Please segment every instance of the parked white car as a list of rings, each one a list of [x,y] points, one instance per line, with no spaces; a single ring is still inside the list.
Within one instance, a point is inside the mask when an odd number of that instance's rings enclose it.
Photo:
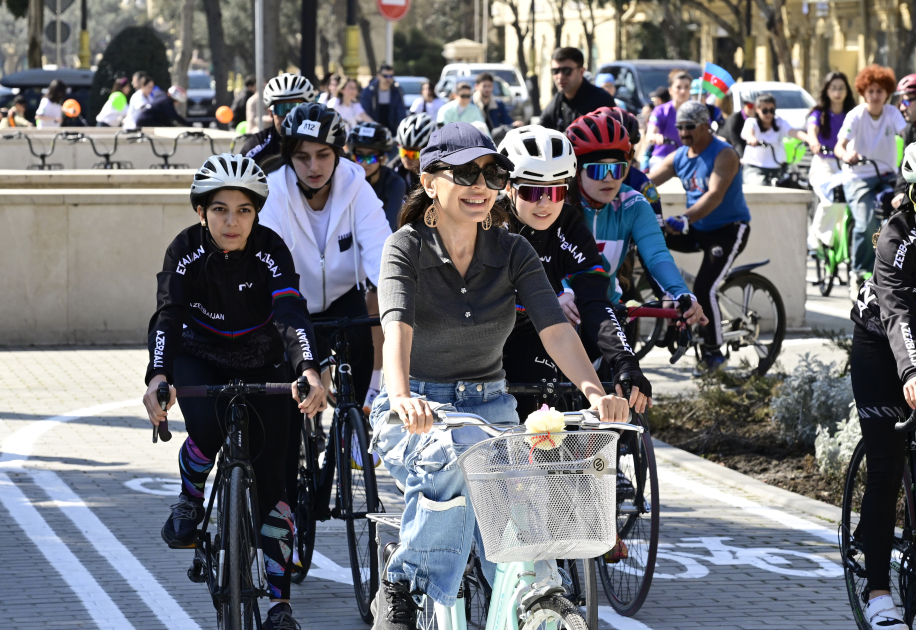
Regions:
[[[770,81],[754,81],[748,82],[735,83],[729,93],[733,101],[733,110],[738,111],[741,106],[741,95],[750,93],[758,95],[765,93],[772,94],[776,100],[777,106],[777,115],[783,118],[795,129],[806,129],[806,119],[810,110],[815,104],[813,97],[803,88],[793,83],[789,83]]]
[[[440,76],[440,81],[450,76],[461,77],[475,77],[479,74],[486,72],[507,83],[515,100],[515,106],[509,109],[520,113],[523,120],[527,123],[533,114],[533,107],[525,80],[517,68],[511,64],[489,63],[453,63],[445,65]]]

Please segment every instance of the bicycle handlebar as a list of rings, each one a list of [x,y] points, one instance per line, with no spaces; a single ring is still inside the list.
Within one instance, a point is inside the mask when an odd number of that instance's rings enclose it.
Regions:
[[[916,431],[916,410],[913,410],[907,420],[900,422],[895,423],[895,430],[900,433],[908,433]]]
[[[456,412],[435,411],[436,416],[442,421],[433,423],[432,428],[444,430],[450,430],[467,427],[477,427],[493,437],[497,437],[506,433],[517,432],[524,429],[524,425],[512,425],[505,428],[491,424],[481,417],[473,414]],[[642,426],[616,422],[601,422],[596,413],[590,410],[563,413],[566,427],[573,426],[585,429],[598,429],[631,430],[641,434],[644,430]],[[396,411],[388,411],[387,424],[392,425],[403,424]]]

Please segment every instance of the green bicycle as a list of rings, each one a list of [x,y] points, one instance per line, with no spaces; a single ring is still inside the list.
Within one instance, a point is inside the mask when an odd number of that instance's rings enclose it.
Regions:
[[[433,429],[448,430],[476,426],[492,437],[473,446],[458,459],[475,512],[488,515],[478,523],[487,558],[497,564],[495,583],[490,586],[484,578],[479,557],[472,552],[456,604],[445,608],[422,593],[415,594],[419,630],[464,630],[477,628],[491,630],[589,630],[589,624],[567,595],[565,572],[559,569],[557,559],[581,558],[584,562],[586,581],[594,584],[593,558],[606,554],[617,542],[617,520],[606,516],[616,511],[618,441],[624,431],[644,432],[641,426],[624,423],[602,423],[590,410],[563,414],[567,431],[549,433],[526,433],[525,425],[500,428],[475,415],[440,411]],[[386,514],[368,514],[380,526],[400,528],[400,516]],[[395,543],[383,546],[379,540],[379,568],[383,573]],[[594,594],[586,606],[595,607],[596,587],[587,584],[586,591]],[[396,413],[389,413],[388,423],[401,423]]]

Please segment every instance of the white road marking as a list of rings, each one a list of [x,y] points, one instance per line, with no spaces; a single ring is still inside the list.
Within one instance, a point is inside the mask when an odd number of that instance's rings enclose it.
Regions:
[[[743,510],[797,531],[803,531],[832,544],[837,544],[837,535],[835,530],[819,525],[777,509],[765,507],[746,498],[730,494],[706,485],[695,479],[688,479],[672,471],[666,466],[659,466],[658,473],[660,482],[678,487],[693,493],[731,506]]]
[[[143,404],[140,398],[94,406],[31,423],[3,440],[0,468],[22,471],[30,475],[55,504],[77,527],[94,547],[123,577],[166,627],[184,630],[201,630],[198,626],[148,571],[55,472],[22,468],[32,454],[36,441],[45,433],[63,423],[113,410]],[[34,543],[80,599],[100,628],[125,629],[133,627],[87,569],[60,539],[9,477],[0,471],[0,501]]]
[[[343,567],[337,564],[316,550],[313,550],[312,565],[309,570],[307,576],[336,582],[353,586],[352,575],[349,567]]]
[[[80,561],[56,534],[14,482],[4,473],[0,471],[0,502],[9,514],[29,537],[51,566],[58,571],[62,579],[75,593],[98,628],[106,630],[124,630],[134,628],[109,596]]]
[[[598,611],[598,617],[610,625],[616,630],[652,630],[650,627],[634,618],[620,616],[614,609],[609,606],[599,606]]]
[[[124,482],[124,486],[133,491],[158,496],[162,496],[177,497],[182,488],[180,479],[176,478],[153,477],[139,477]],[[205,489],[204,496],[209,498],[212,490],[212,480],[208,480]]]
[[[846,320],[849,320],[852,307],[851,300],[848,308],[842,308],[829,305],[822,302],[817,302],[808,300],[806,303],[806,311],[810,311],[816,313]]]

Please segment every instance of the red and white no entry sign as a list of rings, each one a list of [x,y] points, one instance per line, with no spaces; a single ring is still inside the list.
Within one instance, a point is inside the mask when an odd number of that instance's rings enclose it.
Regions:
[[[403,18],[406,14],[409,8],[410,0],[377,0],[378,9],[381,15],[388,20],[393,21],[397,21]]]

